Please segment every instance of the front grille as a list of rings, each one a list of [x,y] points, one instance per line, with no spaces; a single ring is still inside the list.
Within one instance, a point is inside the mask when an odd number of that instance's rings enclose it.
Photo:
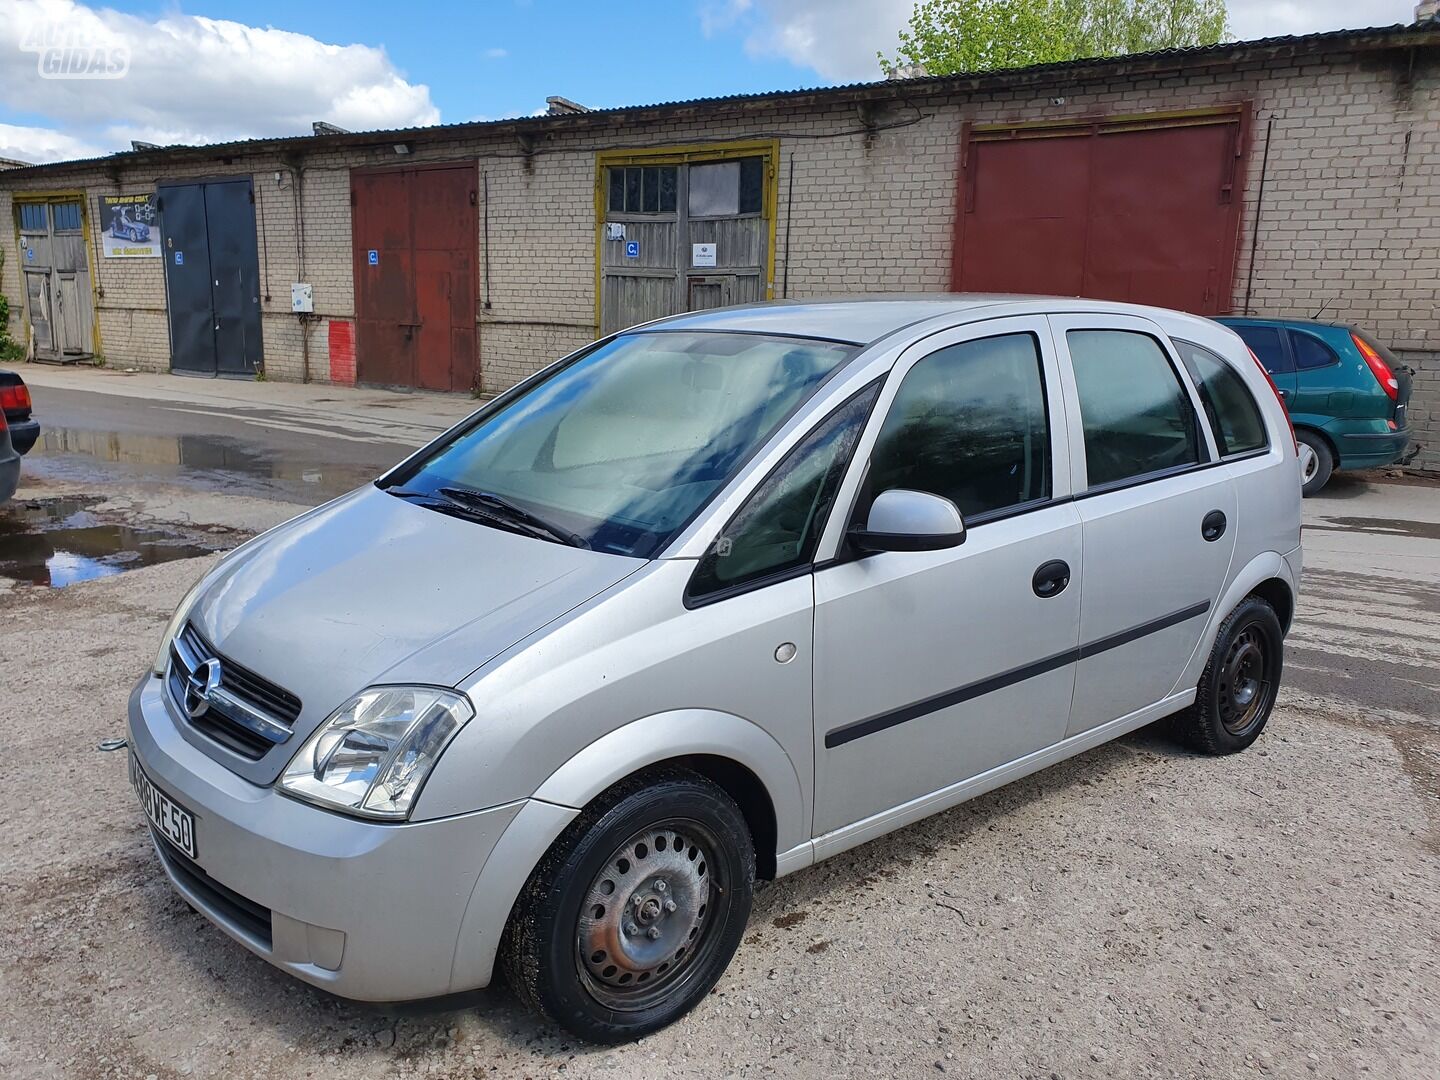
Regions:
[[[182,717],[196,730],[235,753],[249,760],[258,760],[287,735],[301,711],[301,703],[298,697],[221,655],[188,623],[172,645],[170,666],[167,676],[167,688]],[[190,677],[198,667],[210,659],[218,659],[221,665],[220,687],[239,703],[234,709],[214,703],[199,717],[191,717],[186,707],[186,686]],[[256,729],[253,716],[247,725],[246,706],[249,710],[283,729],[280,738],[268,737]]]
[[[161,858],[169,872],[212,913],[261,942],[267,950],[273,947],[271,910],[235,892],[213,878],[166,839],[152,829],[151,834]]]

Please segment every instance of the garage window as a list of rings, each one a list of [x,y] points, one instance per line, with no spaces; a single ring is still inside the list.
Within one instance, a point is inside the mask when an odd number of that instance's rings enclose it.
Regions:
[[[54,204],[52,208],[55,232],[79,232],[81,228],[81,221],[80,204],[76,202]]]
[[[47,208],[44,203],[19,203],[21,231],[43,233],[47,231],[47,222],[46,218]]]
[[[762,212],[764,160],[757,157],[733,161],[692,165],[689,170],[688,214],[692,217],[729,216]]]
[[[1193,405],[1166,353],[1156,339],[1139,332],[1112,330],[1069,331],[1067,335],[1081,411],[1090,489],[1196,464],[1199,460],[1199,446]]]
[[[1265,427],[1259,408],[1242,379],[1229,364],[1212,352],[1192,343],[1177,341],[1176,346],[1193,375],[1222,458],[1260,450],[1268,445]]]
[[[637,167],[613,167],[609,169],[609,187],[608,206],[611,213],[675,213],[678,200],[678,168],[674,166],[641,166]]]
[[[1049,437],[1038,344],[1033,334],[1021,333],[966,342],[938,350],[915,364],[906,374],[873,450],[862,520],[875,496],[888,489],[901,488],[935,493],[951,500],[966,518],[996,513],[1050,497]]]

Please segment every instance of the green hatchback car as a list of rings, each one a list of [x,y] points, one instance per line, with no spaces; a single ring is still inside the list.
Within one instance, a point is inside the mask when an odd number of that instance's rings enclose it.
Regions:
[[[1311,496],[1323,488],[1335,469],[1361,469],[1388,465],[1405,459],[1409,438],[1406,417],[1413,373],[1369,332],[1352,325],[1307,320],[1224,317],[1218,320],[1238,333],[1270,375],[1290,413],[1298,443],[1304,496]]]

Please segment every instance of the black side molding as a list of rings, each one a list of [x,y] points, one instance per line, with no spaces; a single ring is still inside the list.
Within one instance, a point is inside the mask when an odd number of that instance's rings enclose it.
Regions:
[[[1090,657],[1118,648],[1147,636],[1181,624],[1208,612],[1212,604],[1206,600],[1124,631],[919,701],[889,712],[879,714],[827,732],[824,741],[825,748],[831,749],[932,713],[997,691]]]

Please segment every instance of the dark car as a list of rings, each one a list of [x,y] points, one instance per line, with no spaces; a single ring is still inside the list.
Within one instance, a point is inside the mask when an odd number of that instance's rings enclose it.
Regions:
[[[32,403],[29,391],[20,375],[6,370],[0,370],[0,503],[12,497],[18,485],[21,456],[29,451],[38,438],[39,425],[32,415]]]
[[[1362,469],[1388,465],[1404,459],[1410,439],[1406,419],[1413,374],[1369,332],[1353,325],[1300,319],[1226,318],[1218,320],[1236,330],[1271,376],[1290,413],[1300,451],[1303,492],[1308,497],[1323,488],[1335,469]]]

